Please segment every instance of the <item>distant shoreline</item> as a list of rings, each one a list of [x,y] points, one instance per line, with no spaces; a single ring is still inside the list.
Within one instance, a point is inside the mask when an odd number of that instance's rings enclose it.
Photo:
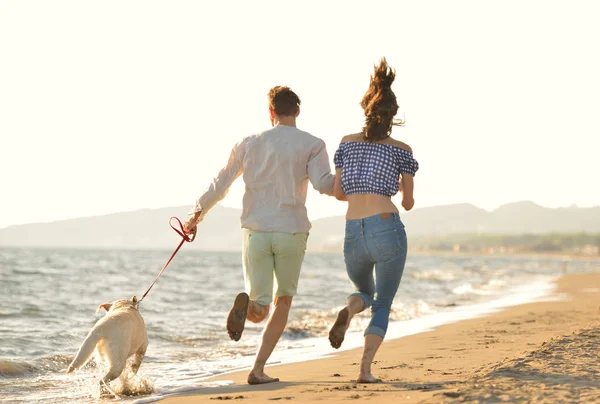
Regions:
[[[512,257],[523,258],[528,257],[534,259],[538,258],[549,259],[557,259],[562,258],[566,260],[600,260],[600,255],[589,255],[569,253],[553,252],[491,252],[472,252],[468,251],[462,252],[458,252],[439,250],[431,250],[427,251],[419,250],[409,250],[409,255],[427,256],[428,255],[443,256],[466,257],[470,256],[485,257]]]
[[[425,256],[466,257],[498,257],[507,258],[511,257],[524,258],[531,258],[577,260],[588,260],[593,261],[600,260],[600,255],[590,255],[562,252],[496,252],[474,251],[462,251],[458,252],[445,250],[430,250],[408,249],[408,255]],[[110,250],[129,251],[163,251],[167,252],[171,250],[169,247],[145,247],[130,248],[123,246],[30,246],[6,245],[0,245],[0,250],[5,249],[21,249],[44,250],[76,250],[83,251],[87,250],[94,251]],[[230,254],[241,254],[241,248],[238,250],[219,250],[194,248],[193,251],[199,253]],[[330,249],[322,251],[308,249],[305,254],[343,255],[342,248],[338,251]]]

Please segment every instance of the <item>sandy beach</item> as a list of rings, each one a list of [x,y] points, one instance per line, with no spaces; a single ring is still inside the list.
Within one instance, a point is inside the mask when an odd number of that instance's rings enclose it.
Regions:
[[[224,375],[211,380],[229,380],[234,382],[227,386],[202,390],[191,395],[171,396],[160,402],[187,404],[232,400],[236,402],[269,403],[273,401],[345,403],[354,400],[367,400],[374,403],[530,402],[543,403],[600,402],[600,274],[566,275],[559,280],[555,300],[520,305],[483,317],[442,326],[432,331],[398,339],[385,341],[376,358],[374,374],[384,380],[382,384],[360,385],[353,382],[357,374],[361,351],[357,349],[336,353],[328,358],[299,363],[268,367],[268,374],[281,378],[282,382],[261,386],[250,386],[245,383],[247,371]]]

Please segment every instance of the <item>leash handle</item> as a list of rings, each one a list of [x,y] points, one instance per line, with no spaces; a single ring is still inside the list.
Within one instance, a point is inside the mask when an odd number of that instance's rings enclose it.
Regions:
[[[172,229],[178,234],[182,237],[182,239],[179,244],[163,267],[157,276],[138,302],[138,304],[141,303],[146,296],[150,291],[156,282],[165,270],[184,243],[185,242],[194,242],[197,232],[197,228],[196,226],[190,234],[186,234],[184,230],[184,226],[180,220],[176,217],[171,217],[169,220],[169,224]],[[172,223],[173,219],[177,221],[179,228],[174,227]],[[191,237],[188,235],[191,234]]]
[[[188,233],[192,235],[191,239],[188,234],[186,234],[184,230],[184,226],[180,220],[176,217],[171,217],[169,220],[169,224],[172,229],[182,237],[184,241],[189,242],[193,242],[195,239],[197,232],[197,226],[195,226],[191,233]],[[179,230],[173,226],[172,221],[174,219],[175,219],[179,225],[180,230]]]

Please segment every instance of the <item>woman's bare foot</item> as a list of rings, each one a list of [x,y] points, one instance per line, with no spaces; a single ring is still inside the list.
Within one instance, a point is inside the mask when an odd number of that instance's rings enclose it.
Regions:
[[[279,382],[279,378],[273,378],[268,376],[264,373],[260,374],[258,374],[253,371],[248,375],[248,377],[247,381],[249,385],[253,385],[264,384],[268,383]]]
[[[357,383],[367,384],[374,383],[381,383],[382,381],[383,380],[374,377],[373,375],[369,374],[362,374],[358,376]]]
[[[347,308],[343,308],[338,314],[336,321],[332,327],[329,333],[329,338],[332,348],[338,349],[341,345],[344,339],[346,330],[347,330],[348,326],[349,312]]]
[[[240,339],[245,326],[246,319],[249,302],[249,296],[245,293],[239,293],[236,297],[232,308],[229,313],[227,320],[227,330],[229,335],[232,340],[237,341]]]

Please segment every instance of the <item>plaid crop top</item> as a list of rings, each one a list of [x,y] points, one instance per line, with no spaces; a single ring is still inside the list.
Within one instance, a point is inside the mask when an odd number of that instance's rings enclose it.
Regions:
[[[412,153],[396,146],[389,144],[358,142],[342,142],[334,156],[334,163],[336,168],[342,168],[341,185],[346,195],[357,194],[376,194],[390,197],[396,194],[399,189],[400,174],[409,174],[414,176],[419,167],[418,163],[413,157]]]

